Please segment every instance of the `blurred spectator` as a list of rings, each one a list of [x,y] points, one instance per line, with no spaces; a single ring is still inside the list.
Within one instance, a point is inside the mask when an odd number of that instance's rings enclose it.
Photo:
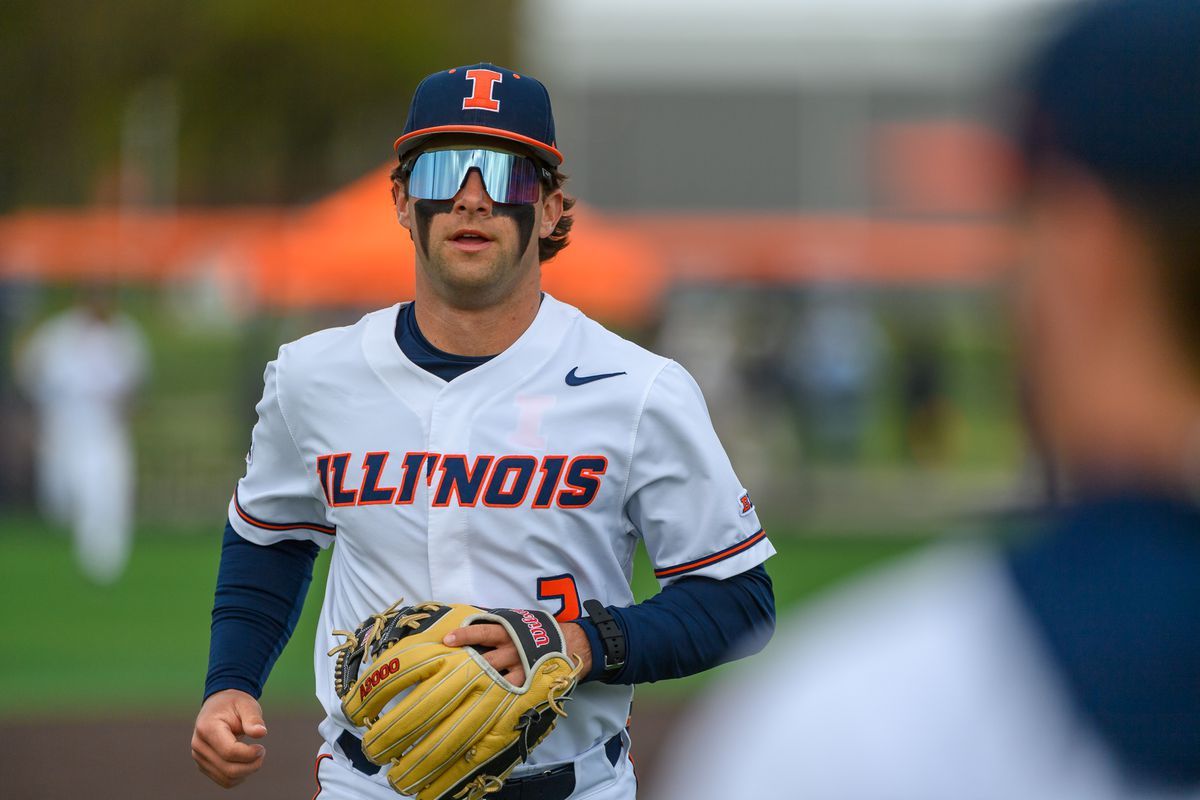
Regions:
[[[947,392],[946,359],[936,333],[932,329],[912,333],[901,350],[899,363],[901,406],[905,451],[908,459],[921,465],[932,465],[942,462],[947,455],[952,417],[952,409]]]
[[[131,402],[144,377],[147,364],[146,348],[141,332],[131,319],[115,310],[111,289],[87,287],[74,307],[40,324],[18,356],[18,379],[34,405],[37,416],[37,486],[41,510],[48,520],[71,527],[77,561],[86,576],[100,585],[115,582],[123,572],[131,549],[134,488],[134,458],[127,421]]]
[[[1128,0],[1088,4],[1053,38],[1027,78],[1021,133],[1027,177],[1022,230],[1029,260],[1019,279],[1015,321],[1034,419],[1064,478],[1069,503],[1049,511],[1028,539],[1001,544],[946,545],[843,592],[806,616],[758,665],[717,696],[680,739],[662,797],[692,800],[744,798],[1091,800],[1200,797],[1200,354],[1200,40],[1200,4],[1190,0]]]
[[[865,302],[849,288],[836,285],[821,285],[811,291],[793,333],[792,343],[787,349],[785,368],[799,398],[798,405],[807,442],[814,455],[838,461],[853,461],[859,457],[870,412],[869,403],[879,356],[881,338],[878,326]]]

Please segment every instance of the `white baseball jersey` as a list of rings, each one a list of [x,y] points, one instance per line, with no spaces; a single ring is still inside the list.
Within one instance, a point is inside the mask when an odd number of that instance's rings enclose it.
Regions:
[[[277,360],[268,365],[247,470],[230,505],[230,522],[241,536],[260,545],[301,538],[334,548],[315,647],[317,693],[329,717],[320,728],[330,745],[351,724],[344,719],[332,681],[332,629],[349,629],[399,598],[545,609],[566,620],[576,617],[585,598],[620,607],[634,602],[629,583],[635,546],[642,538],[663,584],[688,574],[722,579],[752,568],[774,553],[710,423],[700,390],[682,367],[620,338],[547,294],[531,327],[505,352],[447,383],[405,357],[393,336],[399,305],[369,314],[352,326],[322,331],[282,347]],[[567,761],[622,731],[628,718],[632,687],[593,682],[578,686],[569,713],[531,757],[531,765]]]

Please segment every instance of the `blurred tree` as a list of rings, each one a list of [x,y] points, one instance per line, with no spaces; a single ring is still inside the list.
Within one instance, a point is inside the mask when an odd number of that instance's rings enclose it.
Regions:
[[[8,0],[0,5],[0,101],[10,121],[0,128],[0,208],[113,201],[129,190],[129,163],[122,175],[121,155],[142,152],[127,141],[141,119],[156,119],[143,108],[146,97],[168,97],[166,135],[179,152],[168,182],[180,203],[280,203],[304,201],[331,190],[386,159],[403,124],[411,91],[422,76],[441,67],[485,60],[511,64],[516,0],[452,4],[399,1],[339,5],[311,0],[213,0],[182,4],[148,0]]]

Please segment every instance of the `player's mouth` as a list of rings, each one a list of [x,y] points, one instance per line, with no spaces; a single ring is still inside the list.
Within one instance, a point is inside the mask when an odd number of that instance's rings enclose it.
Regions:
[[[450,243],[462,251],[471,252],[477,252],[489,247],[493,239],[477,229],[468,229],[464,228],[453,233],[449,238]]]

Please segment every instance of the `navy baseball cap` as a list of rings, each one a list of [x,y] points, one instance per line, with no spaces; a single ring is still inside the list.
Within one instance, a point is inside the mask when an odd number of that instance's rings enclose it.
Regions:
[[[1072,16],[1041,53],[1026,76],[1019,138],[1027,163],[1035,166],[1049,158],[1068,157],[1117,185],[1171,193],[1193,193],[1200,189],[1200,3],[1195,0],[1107,0],[1091,3]]]
[[[549,94],[544,85],[535,78],[487,63],[442,70],[421,80],[414,94],[403,133],[395,142],[394,147],[399,158],[432,136],[447,133],[463,133],[493,136],[526,145],[541,158],[554,166],[561,164],[564,158],[556,147],[554,123]]]

